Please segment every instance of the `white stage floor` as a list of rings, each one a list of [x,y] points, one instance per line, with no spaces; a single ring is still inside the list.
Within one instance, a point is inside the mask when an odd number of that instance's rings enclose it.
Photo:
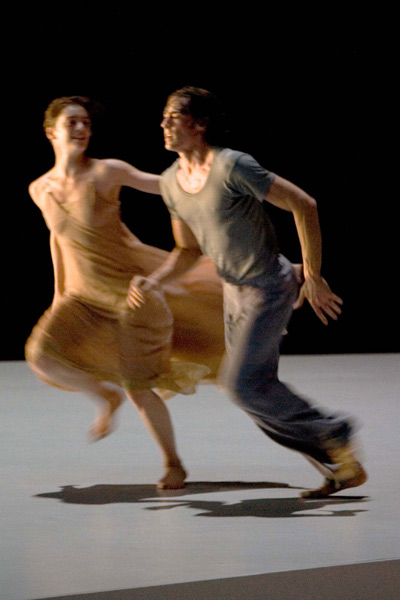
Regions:
[[[400,598],[400,517],[399,438],[400,416],[400,355],[307,356],[282,356],[280,377],[317,403],[354,414],[362,426],[360,433],[369,481],[361,487],[345,491],[327,500],[300,500],[301,490],[318,486],[322,478],[302,457],[271,442],[217,388],[205,386],[194,396],[172,398],[168,403],[175,426],[179,451],[190,474],[186,489],[175,492],[158,493],[153,486],[162,473],[158,453],[134,409],[126,402],[120,412],[118,429],[106,439],[90,445],[85,435],[95,414],[93,404],[82,395],[63,392],[39,383],[24,362],[0,362],[1,470],[0,600],[26,600],[61,597],[80,599],[201,600],[303,599],[394,600]]]

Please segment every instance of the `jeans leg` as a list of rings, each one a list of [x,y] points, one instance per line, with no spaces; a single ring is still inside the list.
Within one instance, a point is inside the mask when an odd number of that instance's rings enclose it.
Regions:
[[[275,441],[287,447],[309,455],[323,462],[330,462],[324,449],[328,440],[337,439],[338,444],[347,441],[350,435],[351,425],[341,416],[326,413],[298,396],[278,379],[279,350],[282,334],[290,318],[296,293],[293,281],[287,277],[278,284],[261,289],[250,287],[239,287],[225,284],[224,293],[227,348],[229,358],[226,374],[226,385],[235,403],[249,415],[265,434]]]

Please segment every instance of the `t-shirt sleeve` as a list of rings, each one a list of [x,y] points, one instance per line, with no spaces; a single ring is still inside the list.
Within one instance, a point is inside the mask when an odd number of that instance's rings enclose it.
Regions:
[[[236,160],[231,173],[230,180],[230,187],[235,191],[242,195],[250,195],[262,202],[264,199],[274,179],[275,174],[267,170],[263,167],[251,156],[247,154],[240,154]]]

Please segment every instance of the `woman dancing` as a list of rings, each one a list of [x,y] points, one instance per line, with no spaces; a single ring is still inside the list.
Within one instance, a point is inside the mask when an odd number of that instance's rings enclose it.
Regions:
[[[205,259],[164,296],[157,288],[147,292],[147,302],[140,308],[128,304],[127,293],[132,277],[146,276],[165,260],[167,252],[142,243],[121,221],[119,196],[122,185],[153,194],[159,194],[159,177],[139,170],[123,161],[112,159],[92,159],[86,155],[92,132],[93,103],[87,98],[76,96],[56,98],[45,111],[44,130],[53,147],[56,162],[53,167],[29,186],[30,195],[42,213],[50,232],[50,246],[54,272],[55,290],[52,304],[38,322],[26,344],[26,359],[33,371],[46,383],[71,391],[85,391],[97,401],[98,413],[90,432],[92,439],[100,439],[112,430],[115,414],[125,395],[132,401],[161,452],[165,471],[157,486],[162,489],[183,488],[186,474],[177,452],[171,420],[163,398],[174,393],[193,393],[198,381],[214,378],[218,371],[224,350],[221,286],[211,261]]]

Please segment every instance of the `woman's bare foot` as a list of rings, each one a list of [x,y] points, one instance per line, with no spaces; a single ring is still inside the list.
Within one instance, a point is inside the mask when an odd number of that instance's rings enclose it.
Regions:
[[[182,489],[185,485],[185,481],[187,474],[183,468],[180,464],[173,466],[167,466],[165,474],[157,483],[157,488],[163,490],[167,490]]]
[[[93,423],[89,431],[89,436],[91,441],[97,441],[107,436],[113,431],[115,424],[114,414],[123,402],[123,398],[121,394],[114,390],[108,390],[99,403],[100,408],[98,416]]]

